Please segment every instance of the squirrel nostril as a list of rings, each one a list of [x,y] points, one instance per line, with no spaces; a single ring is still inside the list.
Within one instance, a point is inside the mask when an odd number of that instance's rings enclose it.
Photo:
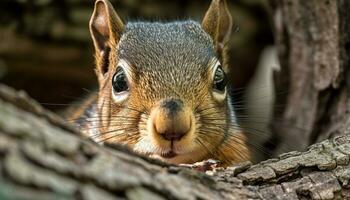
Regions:
[[[174,125],[175,121],[171,120],[168,120],[165,124],[163,120],[163,122],[162,124],[156,123],[154,124],[154,128],[155,132],[163,138],[163,139],[171,141],[179,141],[183,137],[190,131],[191,127],[191,123],[190,121],[185,123],[181,123],[176,126],[176,128],[172,125]]]
[[[153,120],[154,132],[161,137],[166,140],[175,141],[179,140],[183,137],[190,132],[192,124],[191,119],[191,111],[176,100],[171,100],[169,101],[165,101],[161,106],[156,109],[153,115]]]
[[[171,141],[177,141],[181,139],[186,133],[173,133],[169,132],[171,133],[166,133],[160,134],[163,138],[163,139]]]
[[[159,119],[154,121],[154,128],[155,132],[163,138],[163,139],[171,141],[177,141],[179,140],[183,137],[189,132],[190,132],[192,123],[190,117],[183,117],[182,120],[177,120],[166,118],[165,120],[161,120]]]

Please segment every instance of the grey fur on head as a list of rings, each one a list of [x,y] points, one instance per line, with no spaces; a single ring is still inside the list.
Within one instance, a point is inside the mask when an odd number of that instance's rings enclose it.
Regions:
[[[175,84],[182,84],[186,83],[186,85],[182,85],[182,89],[200,84],[196,82],[202,81],[198,76],[205,76],[208,71],[208,62],[216,56],[213,42],[210,36],[204,31],[199,23],[190,20],[186,21],[167,23],[154,23],[140,22],[128,23],[119,43],[118,53],[119,59],[124,59],[130,62],[138,77],[133,77],[136,79],[142,77],[157,82],[157,87],[166,87]],[[180,78],[182,80],[176,80]]]

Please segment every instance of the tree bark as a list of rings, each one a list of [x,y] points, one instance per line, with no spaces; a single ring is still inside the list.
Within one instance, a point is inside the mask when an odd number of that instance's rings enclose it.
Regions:
[[[22,92],[17,93],[4,85],[0,85],[0,199],[35,199],[39,200],[44,199],[298,199],[339,199],[350,198],[349,184],[350,172],[349,158],[350,154],[350,135],[341,136],[312,146],[305,152],[291,152],[252,166],[248,163],[244,163],[224,169],[217,169],[203,173],[177,166],[165,164],[136,154],[120,146],[105,147],[83,138],[60,118],[41,107]],[[350,131],[349,126],[343,133]]]
[[[343,133],[350,125],[350,26],[349,22],[350,16],[350,2],[346,0],[336,0],[332,1],[326,0],[270,0],[273,7],[276,43],[279,51],[281,70],[275,74],[275,85],[277,94],[281,91],[285,91],[287,95],[276,95],[276,105],[285,105],[284,110],[276,110],[271,124],[273,135],[273,143],[277,144],[276,149],[271,149],[276,155],[287,150],[295,149],[303,150],[309,145]]]

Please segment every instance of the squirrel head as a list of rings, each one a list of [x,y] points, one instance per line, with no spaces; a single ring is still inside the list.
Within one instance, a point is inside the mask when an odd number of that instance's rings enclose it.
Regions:
[[[96,72],[99,82],[98,110],[99,120],[98,130],[100,141],[125,144],[136,151],[172,163],[192,163],[212,156],[217,148],[223,143],[228,136],[228,127],[235,121],[228,94],[225,75],[229,69],[226,63],[225,51],[232,28],[232,19],[224,0],[213,0],[201,24],[193,21],[187,21],[168,23],[157,23],[137,22],[124,24],[111,5],[107,0],[97,0],[90,24],[90,29],[96,52]]]

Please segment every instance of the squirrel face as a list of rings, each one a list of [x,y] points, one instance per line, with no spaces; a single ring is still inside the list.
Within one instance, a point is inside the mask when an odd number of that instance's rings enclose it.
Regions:
[[[96,71],[99,81],[100,88],[97,105],[99,120],[99,141],[106,141],[114,143],[125,144],[136,151],[164,161],[176,164],[183,163],[191,163],[214,157],[230,135],[235,134],[230,127],[235,123],[234,112],[230,106],[230,100],[227,94],[225,71],[227,72],[225,52],[225,46],[232,27],[232,20],[224,1],[214,0],[204,18],[202,24],[192,21],[165,23],[148,23],[140,22],[124,24],[118,16],[109,2],[105,0],[97,0],[95,6],[95,10],[90,22],[90,28],[96,51]]]

